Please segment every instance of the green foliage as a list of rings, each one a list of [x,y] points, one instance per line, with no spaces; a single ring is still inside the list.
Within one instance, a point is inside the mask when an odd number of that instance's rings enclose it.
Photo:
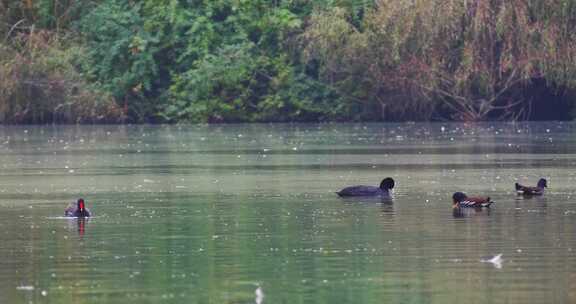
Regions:
[[[110,96],[96,85],[88,83],[78,71],[79,64],[85,59],[84,55],[85,49],[70,29],[70,24],[92,5],[92,1],[54,0],[29,0],[25,1],[0,1],[0,123],[45,123],[64,122],[68,123],[87,122],[119,122],[122,118],[122,114]]]
[[[70,123],[87,122],[116,122],[120,121],[122,114],[108,95],[94,86],[86,83],[81,75],[76,71],[76,62],[81,59],[85,49],[71,42],[68,37],[57,35],[49,31],[38,31],[25,34],[20,34],[11,39],[9,45],[0,44],[0,123],[43,123],[66,122]]]
[[[90,60],[86,66],[86,71],[93,81],[99,82],[127,106],[130,116],[139,121],[148,120],[159,121],[249,121],[276,120],[280,121],[327,116],[333,106],[328,106],[326,113],[318,114],[318,105],[308,106],[307,99],[317,100],[318,96],[294,100],[300,93],[291,92],[291,85],[301,91],[304,84],[316,88],[322,85],[306,80],[306,75],[299,72],[293,61],[293,51],[287,46],[303,25],[303,19],[292,11],[294,3],[287,1],[272,3],[268,1],[195,1],[187,2],[170,0],[160,1],[144,1],[134,4],[118,0],[105,1],[82,20],[81,27],[89,47]]]
[[[88,42],[88,60],[83,64],[84,70],[90,80],[98,83],[115,97],[117,101],[128,109],[130,116],[139,118],[149,115],[146,109],[152,106],[144,102],[146,97],[143,92],[149,90],[158,74],[158,67],[154,56],[158,50],[158,40],[143,29],[144,21],[139,14],[140,5],[133,5],[125,1],[109,1],[104,5],[100,5],[81,21],[80,28]]]
[[[224,122],[338,120],[426,120],[438,116],[450,119],[518,118],[519,112],[530,107],[523,92],[537,80],[546,80],[550,88],[572,93],[576,83],[576,0],[509,1],[499,0],[460,1],[392,0],[141,0],[32,0],[18,1],[0,0],[0,61],[2,65],[0,84],[6,113],[49,113],[62,103],[97,109],[91,120],[101,120],[102,108],[94,103],[97,95],[110,110],[110,121],[125,115],[130,122]],[[59,120],[58,115],[39,114],[33,117],[13,118],[13,122]],[[90,115],[83,113],[80,118],[65,116],[64,121],[86,121]],[[51,102],[24,102],[28,99],[43,98]],[[80,91],[87,99],[80,101],[75,93]]]
[[[428,102],[420,91],[413,88],[405,79],[410,77],[415,79],[414,75],[407,76],[417,63],[411,60],[422,55],[422,46],[427,41],[415,36],[421,28],[416,29],[417,16],[409,13],[410,7],[383,7],[383,0],[379,9],[371,10],[367,16],[361,30],[352,24],[349,17],[349,11],[338,7],[317,12],[311,16],[310,24],[301,37],[305,47],[303,54],[306,62],[320,62],[319,78],[331,84],[341,95],[346,97],[342,99],[352,119],[389,120],[391,116],[397,119],[421,119],[430,116],[435,105]]]
[[[255,45],[250,43],[245,44],[227,46],[220,49],[217,54],[207,56],[193,69],[176,78],[174,86],[171,88],[173,103],[166,108],[165,115],[176,120],[220,122],[247,121],[286,121],[320,119],[338,115],[332,105],[322,103],[335,97],[329,90],[300,73],[296,73],[285,57],[255,56]]]
[[[12,35],[33,26],[37,29],[61,31],[65,31],[70,29],[71,24],[79,19],[96,5],[97,1],[84,0],[80,1],[76,0],[24,0],[20,1],[6,0],[0,0],[0,35],[5,35],[8,31],[12,30]]]
[[[367,12],[361,27],[355,27],[349,16],[350,12],[339,8],[320,11],[312,16],[309,26],[303,35],[305,60],[321,62],[321,79],[330,83],[340,92],[350,92],[352,96],[364,102],[367,109],[380,104],[382,117],[429,119],[434,112],[440,110],[455,119],[476,120],[491,118],[518,118],[518,109],[529,107],[522,93],[523,88],[530,86],[533,79],[544,78],[553,83],[573,87],[575,76],[575,0],[521,1],[425,1],[379,0],[377,6]],[[361,90],[350,90],[350,83],[360,84]]]

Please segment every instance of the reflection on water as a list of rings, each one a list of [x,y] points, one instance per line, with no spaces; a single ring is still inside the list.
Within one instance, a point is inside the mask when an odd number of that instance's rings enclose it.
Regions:
[[[5,127],[0,132],[0,303],[380,303],[384,302],[403,303],[576,303],[576,238],[576,208],[574,189],[576,170],[575,124],[411,124],[222,125],[212,126],[95,126]],[[334,192],[346,186],[360,184],[377,186],[384,176],[393,176],[396,182],[393,200],[339,198]],[[460,214],[453,214],[451,196],[456,191],[489,196],[496,202],[489,210],[463,209]],[[84,196],[97,216],[89,219],[68,219],[60,217],[67,202]],[[534,184],[541,176],[549,179],[549,190],[542,198],[516,196],[513,183]]]
[[[454,217],[456,218],[460,218],[478,216],[489,216],[491,212],[491,208],[453,208],[452,211]]]
[[[88,220],[87,218],[81,217],[82,218],[78,218],[74,219],[77,224],[77,229],[79,237],[80,236],[84,236],[86,229],[86,223]]]

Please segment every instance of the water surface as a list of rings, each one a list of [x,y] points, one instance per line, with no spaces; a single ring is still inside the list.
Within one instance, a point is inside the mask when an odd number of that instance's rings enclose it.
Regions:
[[[475,303],[576,303],[576,182],[576,124],[563,123],[499,124],[415,124],[342,124],[178,126],[91,126],[5,127],[0,130],[0,303]],[[377,185],[386,175],[396,178],[395,200],[391,203],[365,199],[344,201],[333,193],[350,184]],[[469,210],[460,217],[453,217],[450,198],[454,190],[491,196],[497,203],[489,210]],[[550,189],[543,198],[518,198],[512,190],[515,181],[534,185],[540,176],[548,178]],[[78,197],[84,197],[95,216],[87,221],[61,218],[65,206]],[[502,263],[484,262],[501,253]]]

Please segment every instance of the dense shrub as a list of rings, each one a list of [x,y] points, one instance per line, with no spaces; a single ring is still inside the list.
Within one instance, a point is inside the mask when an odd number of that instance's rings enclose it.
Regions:
[[[34,0],[18,1],[0,0],[0,114],[3,122],[45,122],[110,121],[139,122],[238,122],[273,121],[372,120],[376,121],[448,119],[468,120],[529,118],[533,108],[544,108],[543,101],[535,101],[529,92],[552,97],[569,112],[576,86],[576,0],[509,1],[499,0],[460,1],[388,0],[193,0]]]
[[[117,122],[122,121],[123,114],[109,94],[105,91],[98,88],[97,83],[88,83],[79,71],[79,64],[85,60],[85,49],[75,33],[69,30],[72,23],[95,3],[90,1],[54,0],[28,1],[0,1],[0,123],[41,123],[64,122],[68,123],[85,122]]]
[[[380,105],[380,115],[412,119],[428,119],[434,114],[454,119],[479,120],[490,118],[517,119],[530,105],[523,91],[532,85],[533,79],[545,79],[554,87],[576,87],[576,0],[515,1],[503,0],[457,1],[423,1],[379,0],[374,8],[367,11],[360,28],[350,21],[349,11],[338,8],[317,11],[312,17],[303,37],[306,59],[321,62],[321,78],[342,92],[348,92],[368,108]]]
[[[82,20],[82,29],[90,48],[87,72],[92,80],[102,83],[117,99],[125,103],[131,117],[138,121],[180,121],[205,122],[318,120],[335,117],[335,105],[326,103],[337,96],[328,88],[307,75],[297,61],[296,51],[289,48],[303,25],[301,15],[312,10],[309,1],[197,1],[193,2],[171,1],[142,1],[137,3],[115,0],[105,1]]]
[[[20,33],[11,38],[9,44],[0,44],[0,122],[7,123],[43,123],[64,122],[68,123],[89,122],[119,122],[122,117],[122,113],[107,93],[86,82],[76,68],[78,60],[81,60],[84,49],[76,44],[67,42],[68,37],[44,30],[39,30],[26,33]]]

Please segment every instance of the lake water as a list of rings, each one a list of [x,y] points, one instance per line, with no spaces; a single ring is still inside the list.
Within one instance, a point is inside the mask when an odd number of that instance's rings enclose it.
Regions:
[[[0,131],[0,303],[339,303],[576,303],[576,123],[491,124],[416,124],[340,124],[173,126],[49,126],[3,127]],[[396,179],[394,202],[340,199],[333,193],[344,186],[359,184],[377,185],[387,175]],[[452,216],[451,195],[456,191],[490,196],[496,202],[490,210],[469,210],[460,217]],[[541,198],[521,198],[512,191],[514,182],[533,184],[541,177],[549,178],[549,191]],[[95,216],[85,221],[61,218],[65,206],[82,196]],[[500,253],[501,261],[485,262]]]

